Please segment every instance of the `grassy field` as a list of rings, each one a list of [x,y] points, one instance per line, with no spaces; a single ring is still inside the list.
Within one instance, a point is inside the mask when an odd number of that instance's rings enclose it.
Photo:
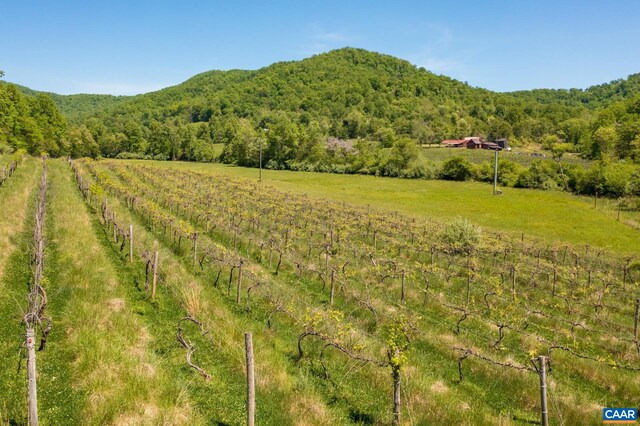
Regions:
[[[42,425],[245,424],[244,331],[252,331],[256,353],[258,425],[387,425],[392,423],[392,366],[399,363],[401,393],[400,424],[522,425],[539,423],[538,377],[529,362],[532,357],[554,352],[549,381],[551,424],[600,424],[602,406],[637,406],[640,390],[638,358],[632,337],[633,302],[640,294],[640,269],[624,269],[620,254],[640,249],[637,232],[592,206],[591,201],[561,193],[506,189],[503,196],[494,197],[489,185],[264,170],[262,185],[256,182],[257,170],[207,164],[136,161],[76,161],[85,196],[79,191],[70,166],[63,160],[49,160],[48,200],[45,227],[45,282],[53,328],[46,350],[38,353],[39,408]],[[16,374],[24,328],[20,321],[30,272],[30,260],[36,185],[42,169],[40,160],[26,159],[0,190],[0,202],[12,208],[0,210],[0,315],[8,320],[0,332],[0,356],[9,361],[0,366],[0,424],[26,424],[26,376],[24,367]],[[513,242],[484,233],[471,256],[446,248],[443,224],[456,216],[468,217],[485,228],[516,235]],[[154,250],[159,252],[159,290],[154,300],[145,289],[147,258]],[[191,360],[211,376],[208,381],[186,363],[186,351],[175,338],[180,323],[186,338],[196,349]],[[126,234],[131,224],[135,238],[132,260],[122,236],[114,240],[113,222]],[[583,248],[583,244],[614,249],[603,253]],[[534,238],[554,243],[554,249],[531,243]],[[104,207],[117,219],[105,220]]]
[[[317,198],[327,198],[362,205],[366,205],[420,217],[430,217],[442,221],[447,221],[457,216],[465,217],[488,229],[520,236],[524,233],[525,239],[533,237],[549,243],[558,242],[581,245],[591,245],[630,254],[640,251],[640,232],[624,223],[625,212],[620,223],[610,211],[593,209],[593,200],[561,192],[524,189],[504,188],[502,196],[493,196],[491,185],[473,182],[430,181],[375,177],[370,176],[263,170],[263,181],[281,190],[308,194]],[[174,168],[257,179],[258,170],[217,164],[169,163],[158,162],[152,164],[162,167]]]
[[[475,164],[486,162],[494,162],[494,151],[479,149],[451,148],[436,146],[429,147],[423,147],[420,152],[423,159],[436,162],[441,162],[455,156],[460,156]],[[529,167],[535,160],[553,161],[552,155],[549,151],[537,152],[531,152],[516,148],[512,151],[501,151],[499,154],[500,158],[514,162]],[[589,168],[593,161],[581,159],[577,154],[565,154],[562,158],[562,162],[566,164],[575,164]]]

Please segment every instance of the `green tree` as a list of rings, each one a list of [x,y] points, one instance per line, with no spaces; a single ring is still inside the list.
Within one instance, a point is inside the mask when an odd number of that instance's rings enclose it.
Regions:
[[[617,144],[617,134],[613,125],[612,125],[598,127],[594,132],[592,138],[592,142],[590,154],[590,157],[596,159],[602,158],[603,155],[610,153]]]
[[[392,147],[389,163],[392,167],[402,170],[406,169],[410,164],[412,162],[418,158],[419,154],[419,149],[414,140],[407,138],[401,138],[394,143]]]
[[[487,136],[488,140],[494,140],[502,138],[508,138],[512,136],[513,132],[512,126],[507,122],[499,118],[491,117],[488,123]]]
[[[133,120],[134,119],[129,119],[125,124],[123,132],[126,138],[125,141],[124,150],[128,152],[135,153],[142,153],[146,150],[147,142],[144,136],[144,132],[140,124]]]
[[[279,113],[273,117],[268,126],[267,138],[268,146],[263,160],[279,167],[285,167],[288,160],[294,159],[297,151],[298,143],[300,139],[300,133],[296,124],[285,114]]]
[[[259,148],[257,139],[258,135],[252,124],[248,119],[243,118],[237,121],[237,126],[234,126],[234,134],[229,142],[226,143],[223,152],[223,158],[228,162],[243,166],[254,166],[258,164]]]
[[[447,180],[463,181],[471,179],[474,174],[473,165],[466,159],[460,156],[454,156],[443,163],[440,173],[440,178]]]
[[[62,139],[66,133],[67,127],[66,121],[53,101],[48,95],[43,94],[39,94],[35,97],[29,99],[31,108],[30,114],[39,125],[42,136],[42,140],[39,149],[46,152],[51,156],[55,156],[69,154],[66,152],[62,152],[60,147]]]
[[[68,140],[70,147],[70,155],[75,158],[84,157],[90,157],[95,158],[101,152],[91,133],[86,126],[82,125],[83,126],[75,126],[70,129],[68,133]]]
[[[325,144],[324,141],[326,137],[321,128],[320,124],[316,121],[312,121],[304,128],[300,129],[300,139],[296,155],[296,159],[300,161],[305,161],[311,163],[316,163],[322,161],[326,156]]]

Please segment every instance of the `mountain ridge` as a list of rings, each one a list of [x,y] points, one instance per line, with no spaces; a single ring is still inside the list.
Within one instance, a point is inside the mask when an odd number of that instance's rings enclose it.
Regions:
[[[370,141],[377,144],[374,150],[389,148],[404,137],[422,144],[474,135],[489,139],[508,138],[512,145],[541,144],[548,147],[561,143],[570,144],[572,150],[590,158],[599,158],[603,152],[611,152],[620,158],[640,156],[633,142],[636,138],[634,98],[640,94],[640,73],[585,89],[541,89],[513,92],[495,92],[431,72],[406,60],[357,48],[346,47],[315,55],[298,61],[281,61],[256,70],[204,71],[176,85],[148,93],[127,97],[104,95],[51,95],[71,125],[83,127],[76,132],[92,148],[87,153],[111,157],[124,153],[185,160],[211,161],[216,157],[212,144],[224,144],[223,161],[252,166],[260,129],[270,128],[264,160],[273,167],[286,168],[293,162],[342,161],[333,154],[325,155],[323,141],[332,138]]]
[[[109,97],[123,99],[129,99],[154,93],[177,87],[208,75],[212,73],[256,73],[274,66],[297,63],[343,51],[354,50],[371,53],[382,57],[386,57],[405,62],[409,65],[418,69],[425,70],[437,76],[446,78],[457,81],[462,84],[467,84],[444,74],[437,74],[422,67],[414,64],[407,60],[387,54],[375,52],[360,48],[349,47],[345,47],[311,55],[306,58],[299,60],[294,60],[278,61],[257,69],[243,69],[237,68],[226,70],[219,70],[215,69],[203,71],[175,84],[155,90],[134,95],[122,95],[87,93],[74,93],[66,95],[56,93],[56,92],[37,90],[15,83],[7,82],[16,86],[27,95],[34,95],[39,93],[43,93],[53,97],[79,97],[83,96],[104,97]],[[475,88],[485,90],[495,93],[517,95],[534,92],[538,92],[545,93],[550,92],[566,94],[576,93],[586,93],[605,89],[609,86],[623,87],[632,80],[634,88],[640,84],[640,72],[623,77],[584,88],[550,88],[544,87],[529,89],[509,91],[498,91],[478,86],[469,86]],[[620,89],[624,92],[624,88]]]

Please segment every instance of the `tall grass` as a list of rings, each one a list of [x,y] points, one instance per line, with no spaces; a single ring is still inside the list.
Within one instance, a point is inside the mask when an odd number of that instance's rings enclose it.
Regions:
[[[154,351],[154,338],[140,315],[138,304],[129,297],[128,288],[132,283],[119,273],[117,264],[107,255],[96,234],[95,221],[85,207],[67,166],[60,160],[51,165],[51,210],[54,216],[53,243],[59,253],[57,284],[69,295],[65,310],[60,312],[58,328],[64,331],[64,339],[57,343],[74,356],[71,365],[73,387],[80,390],[84,397],[80,418],[82,424],[201,424],[202,420],[164,366],[162,356]],[[52,341],[51,354],[55,353],[56,347]]]
[[[640,251],[640,234],[634,227],[617,220],[609,211],[594,208],[592,199],[561,192],[526,189],[504,188],[501,196],[492,196],[492,187],[488,184],[473,182],[429,181],[354,175],[345,175],[322,173],[263,170],[263,181],[281,190],[307,194],[316,198],[325,198],[394,211],[414,216],[427,217],[446,222],[453,217],[460,216],[493,231],[504,232],[527,239],[538,239],[546,243],[564,242],[574,245],[587,245],[604,248],[624,254],[632,254]],[[258,179],[257,169],[214,164],[171,162],[150,163],[162,167],[201,171],[215,175],[229,175]]]

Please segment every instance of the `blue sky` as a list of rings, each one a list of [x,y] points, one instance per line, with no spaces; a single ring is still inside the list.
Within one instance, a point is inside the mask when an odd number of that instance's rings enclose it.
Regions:
[[[130,1],[0,0],[0,67],[6,74],[4,79],[37,89],[65,94],[86,93],[137,94],[180,83],[197,73],[213,69],[257,69],[278,61],[302,59],[311,55],[346,46],[359,47],[400,57],[439,74],[444,74],[473,85],[499,91],[539,88],[584,88],[640,72],[640,1],[591,0],[579,1],[516,0],[506,1],[375,1],[304,1]]]

